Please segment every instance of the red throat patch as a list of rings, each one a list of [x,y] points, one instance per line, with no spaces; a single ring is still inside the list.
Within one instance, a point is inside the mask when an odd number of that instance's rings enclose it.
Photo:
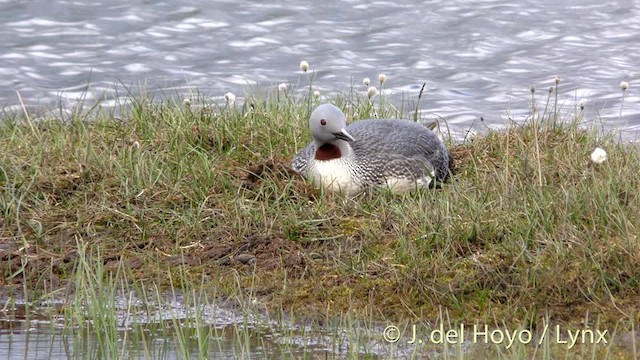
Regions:
[[[340,149],[336,146],[331,144],[324,144],[316,150],[315,155],[315,160],[325,160],[323,161],[339,158],[341,157],[341,153]]]

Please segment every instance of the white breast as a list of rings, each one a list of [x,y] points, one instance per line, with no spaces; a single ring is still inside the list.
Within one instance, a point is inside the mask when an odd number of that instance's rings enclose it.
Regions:
[[[341,192],[350,195],[354,195],[361,191],[361,186],[359,182],[354,179],[354,175],[349,169],[344,158],[338,158],[336,159],[321,161],[315,159],[313,168],[309,172],[309,177],[315,184],[320,186],[326,190],[334,192]]]

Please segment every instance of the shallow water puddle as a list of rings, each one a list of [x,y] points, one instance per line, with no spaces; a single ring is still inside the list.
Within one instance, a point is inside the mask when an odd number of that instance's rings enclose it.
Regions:
[[[4,311],[0,311],[0,358],[14,359],[26,359],[110,358],[114,356],[128,358],[188,358],[201,356],[219,358],[254,358],[292,356],[320,357],[351,354],[356,355],[384,356],[383,344],[379,344],[381,339],[366,339],[366,331],[359,330],[360,335],[351,334],[345,330],[323,330],[269,319],[257,311],[244,311],[237,306],[227,306],[203,305],[196,307],[187,306],[183,297],[178,295],[161,303],[144,303],[129,296],[115,299],[113,311],[106,313],[113,319],[90,319],[87,314],[84,322],[61,316],[65,311],[64,302],[60,301],[42,303],[37,306],[22,302],[6,303]]]
[[[348,321],[322,326],[305,326],[289,320],[273,320],[255,306],[242,308],[238,303],[225,302],[223,306],[210,304],[190,306],[193,301],[180,295],[173,295],[154,301],[143,301],[130,295],[118,297],[111,303],[114,308],[89,318],[90,306],[71,311],[62,300],[42,302],[36,306],[25,302],[3,300],[4,309],[0,309],[0,359],[137,358],[171,359],[180,358],[323,358],[327,357],[408,358],[416,357],[443,358],[458,356],[473,358],[501,354],[517,356],[536,353],[535,343],[504,350],[492,345],[472,340],[473,326],[450,328],[465,335],[461,341],[444,344],[429,340],[434,328],[422,326],[385,327],[380,325],[353,325]],[[606,347],[595,349],[620,358],[633,358],[633,338],[638,345],[638,336],[622,332],[616,345],[607,351]],[[539,337],[533,333],[532,343],[538,342]]]

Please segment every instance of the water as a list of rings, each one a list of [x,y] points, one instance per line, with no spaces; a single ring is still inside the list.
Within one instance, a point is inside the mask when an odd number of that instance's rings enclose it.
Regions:
[[[538,103],[544,103],[556,75],[561,76],[559,100],[567,110],[583,102],[588,120],[603,119],[607,127],[622,130],[632,138],[639,126],[640,100],[635,86],[640,86],[640,64],[635,55],[640,51],[640,5],[633,1],[575,1],[553,0],[498,1],[494,0],[462,1],[439,0],[402,2],[353,0],[316,2],[296,0],[290,1],[142,1],[0,0],[0,106],[19,108],[18,91],[27,106],[72,105],[79,99],[113,105],[114,100],[144,86],[151,93],[161,89],[168,94],[186,94],[194,88],[214,98],[230,91],[240,95],[254,87],[265,88],[284,82],[295,84],[300,80],[299,61],[309,61],[318,90],[329,96],[348,90],[353,82],[357,90],[366,90],[360,81],[367,76],[376,84],[379,72],[388,75],[387,88],[396,100],[405,99],[415,100],[422,83],[426,82],[426,95],[421,104],[427,117],[441,116],[455,126],[468,127],[482,116],[487,123],[502,123],[508,116],[521,121],[528,115],[531,85],[537,87]],[[624,80],[631,84],[625,98],[623,114],[619,117],[621,94],[619,83]]]
[[[221,299],[216,304],[206,303],[197,306],[187,305],[194,300],[179,293],[148,299],[137,298],[133,293],[118,295],[113,299],[102,299],[100,304],[113,304],[102,319],[91,318],[88,310],[82,323],[73,314],[82,310],[82,306],[66,303],[62,299],[28,304],[19,300],[0,299],[5,305],[0,312],[0,359],[98,359],[107,358],[146,359],[219,358],[223,359],[302,358],[316,359],[337,358],[368,358],[372,359],[411,358],[496,358],[499,352],[502,356],[519,358],[526,354],[542,353],[546,341],[553,347],[550,356],[567,354],[566,343],[556,343],[557,330],[552,325],[547,336],[541,334],[542,330],[529,332],[532,342],[514,343],[511,351],[502,340],[483,341],[485,335],[480,335],[478,340],[473,340],[476,326],[481,331],[487,331],[482,324],[450,325],[418,322],[398,324],[396,341],[389,342],[388,324],[356,323],[351,320],[328,321],[323,325],[306,325],[294,322],[284,317],[275,321],[264,313],[262,304],[252,301],[255,306],[232,304]],[[588,321],[593,332],[607,330],[604,338],[607,344],[591,340],[576,344],[570,354],[617,354],[612,357],[632,358],[640,338],[639,334],[629,330],[624,321],[614,327],[607,327]],[[452,330],[455,337],[447,337],[448,345],[438,342],[442,335]],[[526,334],[529,330],[490,327],[499,331],[522,332]],[[562,330],[580,330],[573,326],[563,325]],[[112,319],[117,324],[115,329],[110,326]],[[567,333],[561,335],[563,341],[567,340]],[[69,314],[66,320],[61,314]]]
[[[428,354],[435,350],[425,348],[418,352],[411,346],[394,346],[381,339],[383,327],[348,329],[335,325],[329,325],[325,328],[307,326],[284,320],[274,321],[257,309],[239,308],[222,301],[218,304],[203,304],[197,307],[186,305],[191,301],[178,294],[165,296],[160,303],[151,299],[142,300],[131,294],[115,297],[113,310],[106,314],[118,323],[115,336],[102,321],[90,318],[89,311],[85,323],[78,323],[76,319],[61,317],[65,307],[75,306],[60,299],[37,304],[28,304],[19,300],[15,302],[2,299],[8,306],[0,312],[0,359],[28,359],[113,358],[114,350],[120,358],[141,359],[145,358],[166,359],[210,357],[231,359],[242,358],[330,358],[356,354],[387,358],[393,355],[408,356],[414,352]],[[186,343],[186,354],[181,341]],[[203,338],[205,345],[199,346]]]

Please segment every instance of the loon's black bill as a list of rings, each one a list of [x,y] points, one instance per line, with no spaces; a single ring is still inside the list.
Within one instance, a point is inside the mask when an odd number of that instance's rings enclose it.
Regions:
[[[340,132],[337,133],[333,133],[333,134],[336,138],[341,139],[347,141],[355,141],[355,140],[343,127]]]

